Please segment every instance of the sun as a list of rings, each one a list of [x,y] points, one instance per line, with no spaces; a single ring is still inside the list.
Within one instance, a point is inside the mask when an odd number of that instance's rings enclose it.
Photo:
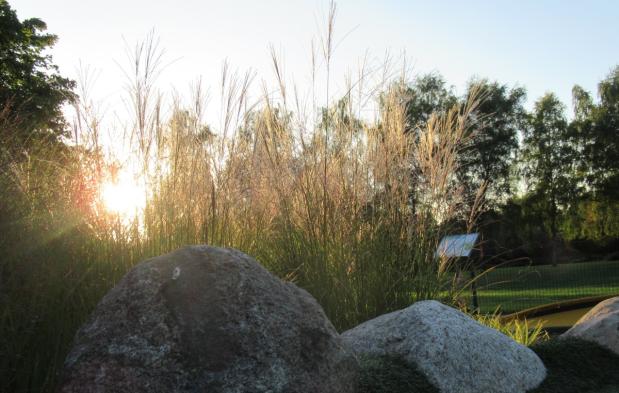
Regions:
[[[116,182],[111,181],[103,183],[101,187],[101,199],[106,210],[110,213],[116,214],[126,218],[138,216],[144,209],[146,205],[146,190],[143,184],[126,174],[119,174]]]

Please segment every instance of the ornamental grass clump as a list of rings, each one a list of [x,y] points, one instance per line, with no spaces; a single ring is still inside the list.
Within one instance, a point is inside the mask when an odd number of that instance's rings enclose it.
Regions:
[[[531,346],[539,342],[543,342],[549,339],[549,335],[543,328],[543,322],[537,321],[533,326],[525,319],[506,319],[498,313],[496,312],[492,314],[480,314],[476,313],[472,314],[475,320],[483,325],[490,327],[497,330],[523,345],[527,346]]]
[[[197,81],[186,99],[178,94],[166,95],[156,87],[164,55],[153,35],[130,50],[125,97],[130,118],[108,123],[84,89],[76,108],[71,137],[66,142],[30,150],[28,154],[3,160],[0,174],[3,222],[7,223],[2,240],[0,339],[7,356],[0,356],[0,391],[52,391],[73,334],[103,296],[135,264],[148,257],[162,254],[188,244],[206,244],[237,248],[254,257],[273,273],[308,290],[319,302],[340,332],[371,318],[424,299],[451,299],[463,290],[454,278],[451,260],[437,260],[434,253],[441,237],[457,228],[470,231],[483,204],[483,190],[470,194],[456,182],[461,153],[471,145],[476,109],[482,94],[472,94],[466,103],[432,115],[427,124],[413,127],[407,120],[407,73],[389,61],[379,66],[365,64],[336,91],[330,83],[335,13],[332,7],[321,47],[313,47],[310,91],[305,94],[284,73],[279,57],[272,55],[275,83],[256,91],[253,73],[238,74],[225,64],[219,84],[219,107],[215,111],[219,122],[208,123],[207,90]],[[127,215],[110,212],[100,198],[103,185],[124,174],[143,186],[143,208]],[[105,143],[107,133],[113,136],[113,149]]]

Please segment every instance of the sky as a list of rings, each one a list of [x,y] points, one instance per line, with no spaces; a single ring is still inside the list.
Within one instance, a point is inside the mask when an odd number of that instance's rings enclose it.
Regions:
[[[342,0],[337,2],[335,33],[336,48],[332,67],[333,95],[343,89],[344,73],[356,68],[363,56],[378,64],[388,51],[396,57],[405,53],[413,75],[438,71],[461,94],[467,81],[474,76],[483,77],[513,86],[523,86],[528,90],[527,107],[546,92],[554,92],[570,109],[572,88],[575,83],[595,93],[597,84],[619,61],[619,1],[609,0],[573,1],[569,0],[465,1]],[[272,70],[269,48],[273,46],[283,59],[287,75],[301,84],[309,82],[312,38],[318,39],[323,32],[329,2],[313,0],[264,0],[260,1],[160,0],[8,0],[20,19],[37,16],[47,23],[49,32],[59,35],[59,41],[51,52],[63,75],[76,78],[79,64],[90,67],[98,76],[93,95],[111,107],[122,92],[125,80],[122,70],[127,68],[125,47],[141,40],[153,29],[165,51],[165,67],[158,82],[162,89],[184,90],[200,76],[208,87],[219,84],[223,60],[239,71],[254,69],[258,80],[269,80]]]

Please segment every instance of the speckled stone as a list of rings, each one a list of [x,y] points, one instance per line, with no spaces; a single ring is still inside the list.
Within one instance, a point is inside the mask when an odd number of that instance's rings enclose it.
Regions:
[[[341,339],[314,298],[305,291],[272,275],[251,258],[239,251],[205,246],[191,246],[146,261],[136,266],[104,297],[88,321],[77,333],[73,348],[65,361],[61,392],[163,392],[253,393],[270,392],[348,393],[354,391],[358,368],[354,355],[342,345]]]
[[[401,356],[409,362],[416,365],[442,393],[523,393],[538,386],[546,376],[546,370],[542,362],[534,352],[494,329],[483,326],[462,312],[435,301],[421,301],[401,310],[380,316],[364,323],[342,334],[343,339],[355,352],[382,355],[387,354]]]
[[[577,323],[560,337],[573,337],[595,342],[619,354],[619,297],[614,297],[599,303],[576,322]]]

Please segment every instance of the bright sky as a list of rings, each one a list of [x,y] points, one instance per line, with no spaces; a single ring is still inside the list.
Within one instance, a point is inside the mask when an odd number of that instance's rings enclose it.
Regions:
[[[527,87],[530,104],[547,91],[555,92],[570,108],[572,86],[577,83],[594,92],[597,83],[619,60],[619,1],[609,0],[571,1],[567,0],[465,1],[342,0],[337,2],[336,41],[341,41],[336,50],[334,64],[334,81],[342,86],[344,70],[354,68],[367,49],[374,59],[382,58],[387,49],[396,55],[404,51],[411,62],[414,72],[438,71],[461,92],[466,80],[475,75]],[[164,1],[160,0],[8,0],[20,18],[38,17],[47,22],[50,32],[59,35],[60,40],[52,53],[63,74],[75,78],[78,61],[100,70],[97,96],[102,98],[118,96],[124,81],[118,63],[126,65],[123,38],[132,45],[154,27],[164,49],[169,64],[160,80],[162,88],[174,87],[182,91],[200,74],[207,85],[215,86],[219,82],[222,62],[226,58],[233,67],[243,70],[253,67],[261,78],[272,73],[268,46],[272,44],[284,57],[287,73],[299,81],[307,81],[309,73],[310,41],[321,31],[328,8],[328,1],[306,0],[217,1],[205,0]]]

